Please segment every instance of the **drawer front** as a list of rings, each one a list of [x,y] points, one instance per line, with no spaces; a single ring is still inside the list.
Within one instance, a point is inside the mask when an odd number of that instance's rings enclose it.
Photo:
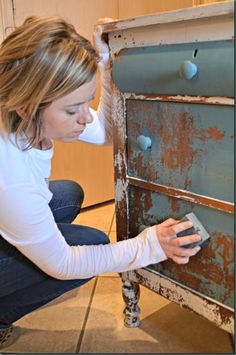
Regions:
[[[147,181],[180,189],[226,201],[233,202],[234,190],[234,115],[232,106],[226,106],[178,103],[157,101],[135,100],[126,100],[127,118],[127,149],[128,171],[129,176],[143,179]],[[145,142],[140,141],[140,136],[150,140],[151,147],[145,146]]]
[[[205,42],[171,45],[167,45],[126,49],[121,51],[113,63],[113,78],[117,86],[121,92],[130,92],[151,94],[180,95],[221,96],[234,97],[234,47],[232,41],[214,41],[212,42]],[[196,73],[191,79],[190,77],[196,72]]]
[[[129,227],[130,237],[137,235],[144,226],[150,226],[158,223],[170,217],[180,219],[186,214],[193,211],[203,224],[211,236],[210,241],[197,255],[191,258],[188,264],[184,265],[179,265],[169,260],[149,267],[172,279],[222,303],[233,308],[234,302],[234,217],[229,214],[206,207],[191,203],[136,187],[129,186]]]

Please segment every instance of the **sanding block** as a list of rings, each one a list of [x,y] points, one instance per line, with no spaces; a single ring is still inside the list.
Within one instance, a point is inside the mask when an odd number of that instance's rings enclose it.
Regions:
[[[192,227],[181,232],[177,234],[177,237],[181,237],[193,234],[198,234],[201,236],[201,240],[198,242],[191,243],[183,246],[181,247],[188,248],[193,248],[196,246],[205,246],[209,240],[210,236],[209,234],[203,226],[202,224],[193,212],[190,213],[185,215],[180,221],[181,222],[187,221],[190,220],[193,224],[193,226]]]

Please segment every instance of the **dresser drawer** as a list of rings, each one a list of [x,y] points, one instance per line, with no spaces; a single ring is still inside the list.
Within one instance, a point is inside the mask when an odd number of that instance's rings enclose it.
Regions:
[[[123,92],[130,92],[150,94],[181,95],[220,96],[234,97],[234,47],[232,41],[214,41],[212,42],[205,42],[171,45],[167,45],[126,49],[122,50],[117,57],[113,64],[113,78],[118,88]],[[190,80],[189,75],[194,74],[195,68],[198,72]]]
[[[225,201],[233,202],[234,192],[234,115],[233,106],[193,104],[129,99],[126,102],[127,128],[127,157],[128,173],[130,177],[140,178],[153,183],[169,186]],[[140,141],[140,137],[147,140],[147,146]]]
[[[132,186],[129,186],[129,227],[130,237],[136,236],[144,226],[150,226],[159,223],[168,218],[180,219],[187,213],[194,212],[206,228],[210,235],[210,241],[197,255],[190,259],[189,263],[185,265],[179,265],[169,260],[149,267],[167,276],[176,281],[218,301],[230,307],[234,307],[234,216],[230,214],[168,196]]]

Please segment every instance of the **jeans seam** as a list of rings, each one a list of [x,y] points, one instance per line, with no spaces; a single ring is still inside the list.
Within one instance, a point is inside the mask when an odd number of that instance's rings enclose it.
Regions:
[[[69,206],[58,207],[53,209],[53,212],[60,210],[65,208],[72,207],[80,208],[80,205],[67,205]]]

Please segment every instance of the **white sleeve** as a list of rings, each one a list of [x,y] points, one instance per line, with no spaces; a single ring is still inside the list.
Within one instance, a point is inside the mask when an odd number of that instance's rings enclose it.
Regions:
[[[112,118],[111,109],[111,71],[109,67],[100,67],[101,79],[101,92],[100,99],[97,112],[90,108],[90,112],[92,115],[94,120],[91,124],[87,124],[86,128],[79,138],[82,141],[99,145],[111,144],[112,140],[113,130]]]
[[[44,197],[31,186],[26,186],[22,185],[9,188],[0,194],[2,208],[0,212],[0,234],[10,243],[42,270],[51,276],[58,279],[77,279],[88,278],[102,273],[127,271],[165,260],[166,256],[159,243],[153,227],[147,228],[135,238],[111,244],[104,245],[76,246],[69,246],[59,230],[55,222],[51,211]]]

